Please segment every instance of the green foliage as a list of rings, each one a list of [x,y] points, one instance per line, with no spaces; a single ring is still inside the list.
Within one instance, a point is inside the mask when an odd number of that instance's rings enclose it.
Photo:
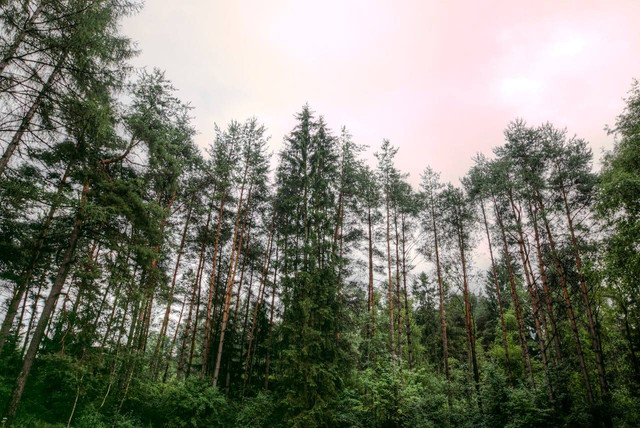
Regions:
[[[154,426],[181,427],[189,427],[226,425],[229,419],[227,404],[223,395],[216,389],[207,384],[204,380],[192,377],[184,381],[176,380],[164,383],[160,383],[149,381],[136,383],[133,387],[124,413],[130,413],[140,420],[143,424],[150,424]]]

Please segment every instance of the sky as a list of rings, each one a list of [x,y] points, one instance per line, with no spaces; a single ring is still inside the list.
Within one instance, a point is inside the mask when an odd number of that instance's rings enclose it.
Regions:
[[[442,174],[443,180],[457,182],[472,164],[471,157],[478,152],[488,153],[503,142],[502,132],[508,122],[519,117],[534,125],[549,121],[589,141],[597,159],[613,143],[604,126],[613,125],[634,76],[640,77],[640,30],[640,1],[546,1],[526,2],[504,1],[357,1],[272,1],[148,0],[140,13],[124,21],[122,31],[136,42],[141,54],[132,62],[136,67],[159,67],[174,84],[181,99],[192,104],[197,144],[204,148],[213,140],[214,123],[224,127],[231,119],[242,120],[254,116],[267,127],[274,154],[283,147],[283,138],[295,125],[294,115],[307,102],[316,113],[323,115],[336,134],[344,124],[358,143],[370,146],[366,158],[373,163],[373,155],[385,137],[398,147],[397,167],[410,174],[410,182],[415,185],[427,164]]]

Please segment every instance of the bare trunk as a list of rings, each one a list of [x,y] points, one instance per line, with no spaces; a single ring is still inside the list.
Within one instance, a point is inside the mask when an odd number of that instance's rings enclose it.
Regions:
[[[371,345],[370,341],[374,335],[375,325],[375,306],[374,283],[373,249],[372,229],[371,208],[368,207],[367,215],[368,229],[368,269],[369,273],[368,294],[368,303],[367,308],[368,312],[367,333],[367,339],[369,340],[368,347],[368,359],[370,353]]]
[[[439,303],[439,307],[441,323],[443,347],[443,356],[446,380],[449,380],[449,368],[448,353],[447,330],[444,301],[444,293],[441,268],[439,253],[439,245],[437,228],[436,223],[435,211],[433,194],[430,194],[431,204],[432,229],[434,237],[434,243],[437,275],[438,281]]]
[[[30,16],[16,35],[12,43],[0,62],[0,77],[15,55],[17,51],[36,20],[37,20],[43,9],[45,2],[46,1],[42,0]]]
[[[73,164],[72,160],[68,165],[57,187],[55,199],[48,212],[43,224],[43,228],[37,243],[31,260],[23,276],[22,277],[8,308],[0,330],[0,350],[1,352],[8,336],[16,314],[19,303],[25,293],[29,288],[30,282],[32,278],[39,260],[44,243],[48,235],[51,224],[60,202],[60,198]]]
[[[518,328],[520,345],[522,350],[523,365],[530,377],[532,386],[535,388],[535,381],[531,365],[524,325],[521,308],[515,282],[510,253],[506,236],[505,227],[498,207],[494,195],[493,201],[495,212],[503,242],[503,246],[509,279],[510,286]]]
[[[33,117],[60,73],[63,64],[67,57],[67,53],[64,53],[57,63],[52,72],[36,97],[33,103],[24,116],[18,129],[7,146],[0,160],[0,178],[3,176],[11,158],[21,141],[24,135],[28,130],[31,124]]]
[[[226,329],[229,316],[229,308],[233,290],[233,286],[235,274],[235,265],[237,261],[239,250],[239,244],[237,244],[238,236],[243,233],[246,222],[246,214],[245,216],[241,231],[239,233],[239,223],[242,216],[242,211],[243,195],[245,182],[243,181],[238,203],[237,212],[232,241],[229,269],[229,274],[227,280],[220,336],[213,379],[213,385],[215,388],[218,379]],[[248,213],[251,198],[251,189],[250,187],[247,199],[246,209]],[[245,178],[246,176],[246,168],[245,170]],[[240,236],[240,244],[242,237]]]
[[[402,313],[403,307],[401,298],[400,271],[399,241],[397,214],[395,203],[394,202],[393,215],[394,220],[395,248],[395,263],[396,273],[395,277],[396,287],[397,319],[396,332],[397,330],[397,358],[402,359],[403,353],[401,337],[402,337],[402,330],[403,326],[402,319]]]
[[[195,278],[191,293],[189,307],[188,315],[184,332],[183,331],[182,343],[180,349],[179,359],[178,360],[177,375],[179,378],[182,373],[184,366],[185,353],[188,339],[191,333],[191,325],[198,284],[203,269],[204,249],[204,243],[203,243]]]
[[[465,246],[461,221],[462,220],[458,219],[457,231],[458,235],[458,242],[461,259],[461,263],[463,276],[463,292],[465,304],[465,323],[467,327],[473,375],[475,383],[476,391],[478,395],[478,400],[480,400],[479,371],[478,369],[475,340],[475,332],[472,315],[468,286],[466,262],[466,256],[464,250]]]
[[[409,366],[412,371],[413,368],[413,351],[411,335],[410,311],[409,308],[407,292],[407,283],[406,260],[405,231],[405,220],[404,213],[401,217],[402,243],[402,267],[403,287],[406,329],[407,343]]]
[[[581,293],[584,301],[588,324],[588,329],[591,337],[592,345],[594,351],[600,388],[602,396],[606,401],[608,397],[608,386],[599,335],[597,330],[592,311],[589,294],[582,269],[582,261],[580,251],[575,232],[575,228],[573,222],[564,185],[562,185],[561,190],[568,224],[576,261],[576,267],[579,279]]]
[[[176,326],[168,353],[167,361],[166,361],[164,374],[163,377],[163,382],[166,382],[170,362],[173,352],[177,338],[184,311],[186,300],[186,295],[183,299],[180,312],[179,317],[177,321]]]
[[[214,248],[212,258],[212,265],[209,284],[204,336],[202,360],[203,358],[202,372],[206,374],[208,369],[209,353],[211,334],[212,309],[215,286],[216,270],[220,239],[224,213],[224,206],[226,199],[227,189],[225,188],[222,193],[220,203]]]
[[[541,196],[538,191],[536,194],[539,206],[542,212],[542,217],[551,250],[563,293],[565,304],[570,321],[571,328],[576,346],[576,350],[588,398],[590,405],[594,404],[593,394],[585,361],[574,311],[567,287],[565,274],[558,254],[556,250],[555,242],[552,235],[550,226],[545,214],[545,207]]]
[[[156,365],[157,360],[160,350],[164,344],[166,331],[173,302],[174,291],[178,272],[186,238],[187,233],[192,211],[193,203],[195,196],[195,192],[191,199],[187,213],[179,247],[177,254],[176,261],[174,269],[168,297],[167,298],[167,305],[156,345],[152,359],[152,368]]]
[[[254,308],[248,343],[243,382],[243,388],[242,395],[244,396],[248,380],[252,354],[252,348],[257,321],[258,312],[264,296],[264,289],[269,267],[273,243],[273,235],[275,215],[273,217],[263,264],[261,277]]]
[[[389,200],[388,189],[385,196],[386,204],[386,230],[387,252],[388,282],[388,292],[390,324],[390,342],[391,354],[394,371],[396,366],[395,332],[394,329],[393,292],[393,285],[391,263],[391,253],[390,220]]]
[[[80,205],[78,209],[68,245],[51,289],[44,306],[25,357],[22,368],[17,378],[6,412],[9,425],[13,423],[21,398],[25,386],[48,322],[54,307],[57,298],[61,290],[66,279],[72,263],[77,241],[80,235],[80,231],[84,218],[84,212],[86,204],[89,187],[89,181],[85,180],[81,196]]]
[[[547,390],[550,401],[554,401],[554,395],[548,371],[548,364],[545,343],[540,318],[539,306],[534,287],[535,287],[533,275],[529,268],[530,267],[528,254],[525,245],[525,240],[521,220],[521,212],[516,206],[510,189],[509,194],[509,200],[516,225],[516,229],[518,234],[518,243],[522,265],[524,270],[528,293],[530,297],[533,316],[537,339],[539,346],[543,364],[543,368]]]
[[[271,339],[273,328],[273,323],[275,303],[276,288],[276,284],[278,267],[278,249],[276,246],[276,252],[274,266],[274,273],[272,285],[272,291],[270,313],[269,328],[268,332],[267,341],[270,341]],[[270,364],[270,355],[271,345],[267,349],[266,360],[265,379],[265,383],[264,387],[265,391],[268,391],[268,387]]]
[[[507,373],[511,384],[513,381],[513,377],[510,366],[510,360],[508,343],[507,338],[507,332],[504,319],[504,313],[500,288],[493,252],[484,203],[482,199],[480,201],[488,243],[491,261],[492,271],[498,304],[502,333],[503,345],[505,352]]]
[[[547,276],[541,249],[540,237],[537,220],[535,213],[529,204],[529,213],[533,223],[534,233],[538,263],[538,268],[540,273],[544,296],[544,301],[551,325],[551,332],[553,336],[554,346],[556,353],[556,357],[558,364],[562,364],[562,355],[560,339],[555,320],[551,298],[551,294],[549,289]]]

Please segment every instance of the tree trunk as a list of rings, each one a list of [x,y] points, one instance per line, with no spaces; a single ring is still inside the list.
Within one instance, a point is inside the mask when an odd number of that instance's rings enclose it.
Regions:
[[[273,326],[274,309],[275,305],[276,285],[278,266],[278,255],[279,257],[278,247],[276,247],[276,252],[274,266],[274,273],[272,285],[272,291],[270,313],[269,329],[268,332],[267,341],[271,341]],[[267,349],[266,359],[265,382],[264,389],[268,392],[269,371],[270,367],[270,357],[271,343]]]
[[[20,143],[25,132],[27,132],[30,126],[32,120],[37,110],[41,104],[60,73],[63,64],[67,56],[66,51],[58,61],[52,72],[36,97],[33,103],[24,116],[18,129],[7,146],[0,160],[0,178],[3,176],[5,171],[12,156]]]
[[[397,358],[401,360],[403,355],[402,343],[401,339],[403,326],[402,319],[402,311],[403,307],[401,298],[400,269],[399,242],[397,215],[396,207],[394,202],[393,212],[395,240],[394,239],[395,247],[395,263],[396,273],[395,277],[396,283],[396,292],[397,314],[398,315],[396,329],[397,327]]]
[[[191,338],[189,357],[186,372],[186,377],[189,377],[192,365],[195,347],[195,340],[197,333],[200,314],[201,297],[201,293],[202,269],[204,269],[204,262],[201,267],[201,272],[198,276],[197,286],[197,293],[195,309],[195,319],[192,331]]]
[[[386,230],[387,252],[388,282],[388,292],[390,324],[390,342],[391,354],[394,372],[395,372],[396,362],[395,335],[394,329],[393,294],[393,286],[391,264],[391,253],[390,220],[389,199],[388,188],[385,195],[386,207]]]
[[[439,245],[437,228],[436,223],[434,200],[432,192],[430,195],[431,206],[432,228],[434,238],[434,242],[437,276],[438,280],[439,302],[443,347],[443,356],[446,380],[449,381],[448,343],[447,338],[447,329],[444,302],[444,293],[441,268],[439,252]]]
[[[227,188],[225,187],[222,192],[221,196],[220,203],[214,248],[212,256],[212,265],[209,284],[204,336],[202,360],[203,358],[202,372],[206,374],[208,370],[209,354],[211,331],[212,308],[215,286],[217,260],[219,249],[219,245],[224,214],[224,205],[226,200]]]
[[[152,359],[152,367],[155,367],[159,353],[164,343],[166,331],[170,314],[173,301],[173,298],[177,275],[179,268],[191,216],[193,204],[195,196],[195,191],[191,198],[191,199],[188,209],[177,255],[168,297],[167,305],[156,345]]]
[[[192,289],[189,306],[189,310],[185,328],[183,334],[178,363],[177,371],[177,375],[179,378],[183,370],[185,353],[188,339],[191,333],[191,324],[196,295],[199,279],[203,269],[204,243],[203,243],[196,273],[196,277]]]
[[[556,324],[551,298],[551,293],[549,289],[547,276],[541,249],[540,237],[536,215],[529,204],[529,214],[532,220],[534,230],[534,234],[538,263],[543,289],[545,306],[549,317],[554,342],[554,346],[556,353],[556,357],[558,364],[562,364],[562,351],[559,334]]]
[[[523,367],[527,370],[530,377],[533,388],[535,388],[535,381],[531,365],[524,325],[521,308],[515,282],[506,234],[504,224],[494,196],[492,196],[496,216],[501,234],[509,279],[510,286],[518,328],[520,345],[522,350]]]
[[[548,371],[548,364],[545,343],[541,325],[539,307],[534,288],[535,287],[533,275],[529,268],[530,267],[528,254],[525,245],[525,240],[521,220],[521,211],[516,207],[511,190],[509,190],[509,200],[516,225],[516,229],[518,234],[518,244],[528,292],[531,300],[532,313],[542,360],[546,386],[549,398],[552,403],[554,399],[554,395]]]
[[[588,373],[581,344],[575,315],[567,287],[565,274],[558,254],[556,250],[555,241],[551,232],[550,224],[545,214],[545,207],[540,193],[536,192],[537,201],[541,210],[541,214],[547,235],[557,272],[559,276],[565,304],[569,318],[572,331],[576,347],[576,351],[579,361],[588,399],[590,406],[594,404],[592,388],[590,382]]]
[[[26,383],[49,319],[54,307],[54,305],[66,279],[72,263],[77,242],[80,235],[80,230],[83,223],[89,183],[88,179],[86,179],[82,191],[80,203],[69,242],[55,279],[42,311],[24,360],[22,368],[17,378],[6,412],[9,425],[13,423]]]
[[[481,198],[480,202],[488,243],[491,261],[492,271],[498,304],[501,325],[503,344],[505,352],[507,371],[510,383],[513,383],[513,377],[510,366],[510,360],[508,343],[507,338],[507,332],[504,319],[504,313],[500,288],[493,252],[484,203],[484,202]]]
[[[29,31],[30,31],[33,24],[42,12],[44,5],[46,1],[42,0],[30,16],[25,22],[21,29],[16,35],[13,42],[10,46],[0,62],[0,77],[13,58],[14,58],[17,51]]]
[[[217,385],[220,367],[225,334],[229,316],[230,301],[232,296],[235,273],[235,266],[239,254],[240,246],[244,229],[251,200],[251,185],[248,193],[245,217],[240,232],[238,231],[240,219],[242,216],[242,209],[244,186],[244,180],[243,182],[239,198],[232,242],[229,269],[229,274],[227,280],[220,336],[213,379],[213,387]],[[239,235],[240,243],[236,243]]]
[[[368,303],[367,307],[368,313],[367,331],[368,347],[368,359],[371,348],[371,341],[375,333],[375,306],[374,283],[373,249],[372,229],[371,208],[372,207],[368,206],[367,214],[368,232],[368,270],[369,274],[368,293]]]
[[[269,267],[273,243],[273,234],[275,217],[275,213],[272,222],[271,229],[269,233],[269,237],[263,263],[262,272],[258,291],[256,297],[256,302],[254,308],[250,333],[248,343],[247,354],[245,362],[245,368],[244,372],[242,396],[244,396],[247,384],[252,354],[252,348],[257,321],[258,312],[264,296],[264,289]]]
[[[402,243],[402,266],[403,288],[404,300],[407,343],[409,366],[412,371],[413,369],[413,351],[411,335],[410,311],[409,308],[407,292],[407,283],[406,260],[405,231],[405,221],[404,214],[402,214],[401,219]]]
[[[25,293],[28,289],[40,256],[46,238],[47,238],[52,221],[59,204],[61,195],[72,167],[74,161],[70,161],[57,187],[56,195],[43,224],[43,228],[28,266],[9,305],[5,318],[0,329],[0,353],[8,336],[16,314],[19,303]]]
[[[588,330],[590,334],[595,357],[601,394],[605,402],[608,398],[608,387],[604,362],[599,336],[593,316],[589,294],[582,269],[582,261],[580,251],[575,232],[575,228],[573,222],[564,185],[561,185],[561,193],[563,198],[565,210],[571,238],[571,241],[576,261],[576,267],[578,275],[581,293],[584,301],[588,324]]]
[[[479,374],[476,351],[475,338],[475,333],[469,294],[467,277],[466,258],[464,248],[465,247],[462,226],[460,223],[461,219],[458,218],[457,232],[458,234],[458,242],[461,259],[461,263],[463,276],[463,293],[465,304],[465,318],[468,331],[469,344],[471,353],[471,357],[472,367],[477,395],[480,402],[480,395]]]
[[[183,315],[185,305],[186,301],[186,295],[183,299],[180,312],[179,317],[177,321],[171,344],[168,352],[167,361],[165,365],[165,369],[163,377],[163,382],[166,382],[170,361],[172,356],[181,322]]]

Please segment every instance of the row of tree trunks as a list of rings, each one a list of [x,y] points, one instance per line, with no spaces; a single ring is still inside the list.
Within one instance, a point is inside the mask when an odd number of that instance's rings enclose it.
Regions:
[[[477,360],[475,337],[475,330],[474,326],[468,285],[466,259],[464,236],[463,226],[460,219],[458,217],[457,226],[457,235],[461,261],[463,285],[463,294],[465,306],[465,322],[467,329],[468,338],[471,357],[471,361],[472,369],[478,400],[480,403],[480,397],[479,372]]]
[[[179,247],[177,253],[175,265],[173,272],[172,279],[167,299],[167,304],[158,338],[152,359],[152,372],[155,372],[155,368],[157,365],[159,354],[164,344],[165,337],[174,297],[174,291],[177,277],[182,257],[188,229],[191,217],[192,210],[195,197],[195,192],[191,198],[187,211],[184,227],[181,236]]]
[[[35,114],[61,73],[65,61],[68,55],[66,51],[58,60],[51,73],[23,118],[18,128],[6,148],[0,160],[0,179],[4,174],[12,157],[26,132],[28,132]]]
[[[509,350],[507,338],[507,331],[504,319],[504,312],[500,287],[494,258],[493,251],[484,202],[481,198],[480,203],[488,244],[491,263],[492,272],[498,305],[501,326],[503,346],[505,351],[506,367],[510,383],[513,383],[513,377],[511,369]]]
[[[505,226],[494,196],[492,196],[496,219],[498,223],[503,243],[503,248],[509,279],[510,288],[518,327],[518,335],[522,354],[523,366],[527,371],[531,380],[532,387],[535,388],[535,380],[532,369],[530,359],[525,330],[519,298],[517,292],[514,273],[506,233]]]
[[[251,194],[252,190],[251,185],[249,188],[246,205],[244,212],[244,219],[240,229],[240,222],[243,217],[243,200],[245,183],[248,167],[247,163],[239,197],[233,234],[231,245],[231,250],[229,266],[229,272],[227,280],[222,317],[219,343],[213,377],[213,387],[217,385],[224,343],[224,339],[229,316],[229,311],[235,277],[235,271],[240,251],[242,239],[251,201]]]
[[[441,264],[440,260],[438,232],[436,223],[435,202],[433,192],[431,191],[429,196],[430,200],[432,228],[434,243],[436,270],[438,283],[439,307],[443,348],[443,356],[445,375],[448,382],[450,378],[448,356],[447,327],[444,300],[444,289]]]
[[[574,220],[570,209],[566,190],[564,184],[561,184],[560,190],[564,204],[566,216],[571,238],[572,245],[576,262],[576,268],[579,280],[581,293],[584,301],[588,325],[588,330],[591,337],[592,345],[595,357],[599,383],[602,396],[606,402],[608,398],[608,387],[600,340],[593,314],[590,299],[582,266],[582,261],[580,249],[575,232]]]
[[[56,277],[49,293],[37,324],[30,344],[27,350],[20,373],[18,375],[7,407],[6,414],[9,425],[13,423],[26,383],[47,325],[55,305],[58,296],[61,291],[71,267],[75,250],[80,234],[84,219],[84,215],[90,183],[87,178],[84,183],[76,216],[67,247],[57,272]]]
[[[14,37],[13,41],[0,61],[0,78],[6,68],[15,57],[18,50],[27,35],[32,29],[34,24],[42,12],[46,1],[43,0],[38,3],[36,7],[29,17],[24,23],[22,27]]]
[[[405,314],[405,331],[407,339],[408,359],[410,369],[413,370],[414,363],[413,358],[413,353],[412,338],[410,312],[411,313],[408,300],[407,285],[407,272],[406,259],[407,255],[405,230],[406,228],[404,212],[401,216],[402,246],[402,268],[403,290]]]
[[[247,348],[247,354],[245,359],[243,381],[243,386],[242,395],[244,396],[246,389],[251,368],[252,350],[256,332],[258,312],[264,298],[264,290],[266,286],[266,282],[271,258],[272,248],[275,240],[274,239],[275,213],[271,225],[267,242],[260,280],[255,302]]]
[[[19,306],[20,302],[27,293],[31,280],[39,262],[43,246],[50,230],[51,224],[61,200],[62,193],[65,186],[73,165],[73,160],[67,164],[65,171],[58,184],[52,205],[51,205],[42,225],[42,229],[29,263],[17,286],[17,288],[11,300],[0,330],[0,352],[1,352],[9,334]],[[40,289],[42,284],[40,282]]]
[[[566,282],[566,278],[563,267],[556,248],[555,242],[546,213],[544,202],[540,193],[536,190],[536,197],[538,205],[541,211],[541,215],[555,266],[559,277],[563,296],[571,327],[581,371],[585,385],[588,400],[591,406],[594,404],[593,393],[589,378],[588,372],[584,357],[575,315]]]
[[[218,215],[216,230],[216,236],[212,256],[212,260],[208,291],[207,305],[205,319],[205,325],[203,345],[202,364],[202,372],[208,374],[209,348],[210,348],[212,311],[213,305],[215,286],[217,259],[219,251],[221,231],[224,215],[224,209],[227,193],[227,187],[223,187],[220,199],[220,205]]]
[[[543,365],[543,369],[548,395],[551,402],[553,402],[554,394],[549,375],[546,350],[540,317],[539,307],[534,288],[535,287],[533,275],[533,272],[530,272],[530,266],[528,254],[525,245],[525,240],[521,220],[521,213],[519,209],[516,205],[511,190],[509,193],[509,200],[518,235],[517,240],[522,264],[525,276],[525,280],[530,298],[533,318],[536,331],[536,336],[539,346]]]

